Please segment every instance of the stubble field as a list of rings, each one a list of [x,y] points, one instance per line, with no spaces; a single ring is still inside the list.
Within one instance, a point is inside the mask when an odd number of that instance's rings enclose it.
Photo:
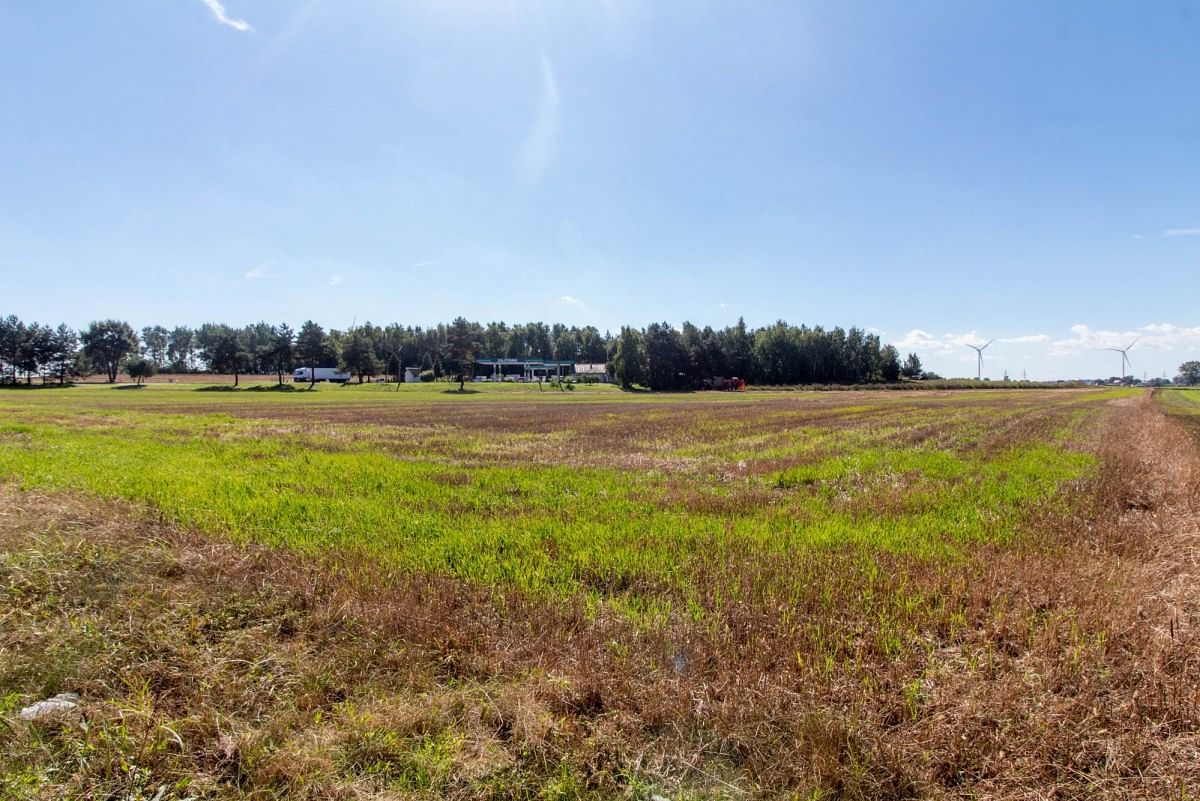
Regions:
[[[1192,629],[1200,406],[1190,393],[1110,390],[631,395],[600,386],[563,393],[513,385],[461,395],[441,387],[353,387],[285,392],[156,386],[141,390],[94,388],[0,391],[0,578],[8,608],[0,614],[0,733],[0,788],[19,797],[632,797],[1188,797],[1197,786],[1198,648]],[[15,721],[20,706],[63,690],[82,694],[84,717],[49,725]]]

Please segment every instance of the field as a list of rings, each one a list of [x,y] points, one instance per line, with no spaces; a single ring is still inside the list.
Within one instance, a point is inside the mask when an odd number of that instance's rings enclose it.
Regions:
[[[356,386],[285,390],[161,385],[0,390],[0,588],[0,733],[0,797],[611,798],[1191,797],[1200,790],[1200,647],[1192,628],[1200,467],[1200,393],[1088,390],[647,394],[594,386],[563,392],[532,386]],[[31,724],[14,719],[24,704],[67,690],[83,695],[83,720]]]

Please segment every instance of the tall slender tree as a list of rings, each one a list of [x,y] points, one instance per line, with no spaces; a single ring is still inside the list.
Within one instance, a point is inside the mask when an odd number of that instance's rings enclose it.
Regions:
[[[79,338],[76,332],[63,322],[54,330],[52,353],[48,366],[51,374],[57,377],[60,384],[65,384],[67,377],[77,375],[79,371]]]
[[[642,335],[637,329],[630,327],[623,327],[617,339],[611,369],[612,374],[622,388],[629,389],[636,384],[645,386],[649,384],[647,358]]]
[[[473,378],[478,352],[482,344],[482,337],[473,325],[461,316],[455,319],[447,330],[447,342],[450,358],[454,363],[459,380],[459,392],[464,391],[467,378]]]
[[[21,353],[27,334],[26,326],[15,314],[0,319],[0,368],[7,370],[10,374],[9,379],[12,383],[16,383],[17,377],[18,365],[21,359]]]
[[[301,327],[296,339],[295,356],[298,363],[307,366],[310,372],[310,389],[314,388],[316,381],[316,368],[321,365],[326,356],[327,348],[326,342],[327,336],[323,328],[313,320],[308,320]]]
[[[281,323],[274,328],[268,357],[270,366],[277,372],[279,386],[283,386],[283,375],[292,371],[295,360],[295,335],[291,328],[285,323]]]
[[[177,326],[171,330],[168,339],[167,355],[172,369],[178,372],[187,372],[192,370],[194,366],[193,360],[196,348],[196,339],[195,332],[188,326]]]
[[[170,341],[170,332],[164,327],[160,325],[144,327],[140,333],[146,356],[153,361],[157,370],[165,368],[168,361],[168,352]]]

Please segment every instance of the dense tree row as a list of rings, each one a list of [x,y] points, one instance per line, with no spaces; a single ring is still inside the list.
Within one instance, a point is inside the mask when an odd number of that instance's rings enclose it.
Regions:
[[[743,322],[721,329],[655,322],[643,329],[626,327],[615,337],[591,326],[577,327],[537,322],[512,325],[495,322],[484,325],[461,318],[431,327],[357,325],[350,331],[328,330],[310,320],[294,331],[288,324],[258,323],[242,327],[210,322],[196,328],[149,326],[138,332],[119,319],[94,322],[78,335],[67,326],[26,325],[13,316],[0,319],[0,365],[7,381],[30,380],[36,375],[65,382],[74,376],[99,373],[114,381],[122,370],[138,380],[160,372],[179,373],[203,371],[233,375],[235,386],[242,374],[275,374],[280,382],[296,367],[337,367],[359,378],[399,375],[406,366],[435,374],[469,380],[480,357],[532,358],[608,364],[610,373],[624,386],[642,385],[657,390],[696,388],[718,378],[739,377],[759,384],[862,383],[921,377],[921,364],[914,353],[902,365],[896,349],[864,330],[790,325],[784,322],[750,330]]]
[[[795,327],[782,321],[760,329],[750,331],[740,319],[737,325],[718,330],[708,327],[701,329],[687,322],[679,330],[667,323],[653,323],[645,329],[623,328],[613,347],[612,373],[622,386],[645,385],[655,390],[699,387],[712,378],[737,376],[759,384],[854,383],[898,380],[902,369],[897,351],[890,345],[882,345],[878,336],[856,329]],[[919,373],[919,362],[913,354],[910,361]]]
[[[14,316],[0,319],[0,371],[6,381],[31,380],[35,375],[65,379],[101,372],[112,382],[123,369],[135,378],[161,373],[213,372],[238,377],[243,374],[276,374],[280,381],[297,366],[340,368],[360,378],[380,375],[397,376],[406,365],[431,371],[438,376],[458,372],[480,355],[567,360],[606,363],[611,337],[592,326],[570,327],[563,325],[490,323],[485,326],[459,318],[453,324],[428,327],[357,325],[352,331],[326,330],[313,321],[306,321],[297,332],[286,324],[273,325],[262,322],[239,328],[220,323],[206,323],[196,328],[149,326],[137,332],[125,322],[113,320],[95,322],[79,335],[64,324],[55,329],[35,323],[27,325]]]

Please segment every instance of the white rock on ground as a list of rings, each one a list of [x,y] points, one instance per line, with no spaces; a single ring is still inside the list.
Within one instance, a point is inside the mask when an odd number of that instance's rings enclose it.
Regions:
[[[35,703],[20,710],[18,716],[21,720],[34,721],[75,712],[79,707],[79,696],[74,693],[61,693],[50,698]]]

